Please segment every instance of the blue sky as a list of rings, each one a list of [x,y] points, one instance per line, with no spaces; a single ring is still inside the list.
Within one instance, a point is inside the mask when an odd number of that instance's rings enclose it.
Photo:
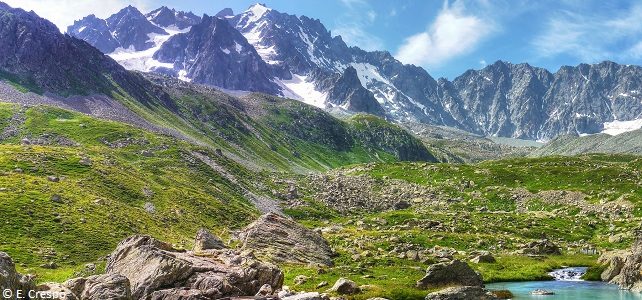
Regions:
[[[525,62],[554,71],[562,65],[576,65],[583,62],[592,63],[609,60],[625,64],[642,64],[642,1],[554,0],[531,1],[523,0],[406,0],[394,1],[340,0],[262,0],[266,5],[282,12],[320,19],[334,35],[340,34],[349,45],[355,45],[368,50],[387,50],[404,63],[409,63],[424,66],[434,78],[445,77],[451,79],[471,68],[478,69],[499,59],[516,63]],[[198,14],[214,14],[223,8],[230,7],[237,13],[246,9],[257,0],[106,0],[100,1],[78,0],[4,0],[10,5],[35,10],[38,14],[51,20],[60,27],[64,27],[79,18],[90,13],[105,17],[130,3],[145,12],[163,5],[182,10],[190,10]]]

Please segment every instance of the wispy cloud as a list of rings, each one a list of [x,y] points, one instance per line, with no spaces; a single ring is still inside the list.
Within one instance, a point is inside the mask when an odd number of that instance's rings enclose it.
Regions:
[[[405,63],[420,65],[428,67],[437,66],[442,64],[458,56],[468,53],[476,48],[479,44],[482,41],[494,31],[496,27],[493,21],[467,12],[464,3],[460,1],[456,1],[451,4],[445,0],[443,7],[436,18],[433,23],[428,26],[426,30],[406,38],[404,42],[399,48],[396,54],[396,58]]]
[[[346,10],[336,23],[332,31],[334,35],[340,35],[347,44],[353,46],[357,46],[365,50],[382,50],[384,46],[382,39],[368,32],[368,28],[377,20],[378,15],[365,0],[340,0],[342,4],[346,7]]]
[[[39,16],[47,19],[54,23],[62,32],[66,31],[67,26],[71,25],[76,20],[93,13],[97,16],[103,18],[107,17],[128,5],[132,5],[144,12],[153,8],[150,0],[104,0],[98,1],[76,0],[2,0],[12,7],[18,7],[27,10],[34,10]]]
[[[553,14],[546,23],[543,31],[531,43],[539,56],[546,57],[553,57],[559,55],[567,55],[585,61],[592,62],[605,59],[617,59],[638,58],[642,57],[642,7],[640,3],[626,10],[611,11],[607,10],[599,10],[589,13],[583,12],[579,13],[574,10],[561,10]]]

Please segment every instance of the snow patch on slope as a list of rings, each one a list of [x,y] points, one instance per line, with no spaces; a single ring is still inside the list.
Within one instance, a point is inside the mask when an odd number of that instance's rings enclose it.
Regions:
[[[246,39],[255,49],[259,55],[266,63],[271,64],[276,64],[280,62],[274,59],[277,55],[277,52],[274,46],[267,46],[262,44],[263,39],[261,37],[263,29],[268,25],[268,21],[263,21],[253,26],[250,30],[246,32],[241,32]],[[245,27],[249,26],[249,24]]]
[[[326,108],[327,93],[324,93],[316,90],[312,82],[307,81],[307,76],[292,74],[292,79],[288,80],[278,80],[276,81],[283,89],[284,96],[290,98],[321,108]]]
[[[635,130],[642,128],[642,119],[635,119],[637,120],[624,121],[620,121],[616,120],[611,122],[604,123],[604,129],[602,132],[613,136],[616,135]]]
[[[154,53],[158,51],[167,40],[176,34],[188,32],[190,27],[181,30],[175,26],[163,27],[163,28],[169,35],[158,34],[154,33],[148,34],[149,42],[153,42],[154,46],[146,50],[136,51],[131,47],[126,49],[121,47],[117,48],[114,52],[107,54],[128,70],[135,70],[145,72],[149,72],[157,68],[164,68],[173,69],[174,65],[171,63],[163,63],[153,58]]]

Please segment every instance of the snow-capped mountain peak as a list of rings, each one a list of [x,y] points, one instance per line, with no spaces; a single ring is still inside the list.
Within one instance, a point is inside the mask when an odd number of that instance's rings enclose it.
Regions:
[[[272,9],[267,7],[265,4],[257,3],[251,6],[250,6],[246,12],[251,14],[256,18],[260,18],[268,12],[272,10]]]

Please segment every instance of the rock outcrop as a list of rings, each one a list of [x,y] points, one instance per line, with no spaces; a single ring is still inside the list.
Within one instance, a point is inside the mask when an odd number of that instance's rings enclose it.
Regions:
[[[329,266],[333,265],[332,258],[333,252],[325,239],[318,233],[302,226],[290,219],[280,215],[272,213],[269,213],[262,216],[256,221],[243,230],[239,235],[242,242],[242,250],[252,250],[259,257],[277,263],[315,264]]]
[[[23,295],[26,295],[27,292],[36,288],[31,277],[19,274],[16,270],[15,265],[9,255],[3,252],[0,252],[0,291],[8,290],[13,291],[13,295],[7,298],[10,300],[17,299],[16,291],[22,291]]]
[[[561,255],[561,251],[559,247],[551,241],[547,239],[541,239],[543,240],[534,241],[527,244],[522,247],[522,249],[518,250],[518,254],[531,255]]]
[[[117,274],[104,274],[102,275],[97,275],[84,278],[73,279],[64,283],[63,286],[70,290],[78,299],[87,300],[99,300],[103,299],[118,300],[132,300],[130,283],[127,277]]]
[[[223,242],[217,237],[205,229],[200,229],[197,233],[194,242],[194,246],[193,251],[196,252],[213,249],[218,249],[218,250],[226,248]]]
[[[471,259],[471,262],[476,263],[495,263],[496,261],[495,257],[493,256],[489,253],[482,253],[478,255]]]
[[[283,281],[283,274],[276,266],[258,261],[250,255],[227,249],[218,250],[214,249],[204,250],[197,256],[190,252],[183,252],[173,249],[170,245],[147,236],[136,235],[122,241],[109,257],[106,270],[109,274],[120,274],[128,278],[131,285],[131,291],[133,299],[215,299],[231,296],[255,296],[263,286],[267,284],[274,290],[281,288]]]
[[[599,264],[606,266],[605,270],[601,274],[601,280],[607,282],[611,281],[615,277],[620,274],[626,257],[632,255],[631,251],[622,250],[620,251],[612,251],[603,253],[598,260]]]
[[[469,286],[482,286],[483,284],[482,277],[471,268],[464,262],[457,260],[453,260],[452,262],[440,263],[432,265],[428,268],[424,277],[417,282],[417,287],[425,289],[450,285]]]
[[[454,286],[456,287],[451,287],[435,292],[428,294],[425,299],[428,300],[469,300],[473,299],[478,300],[490,300],[499,299],[493,294],[487,290],[479,286]]]
[[[360,293],[361,291],[360,287],[353,281],[349,280],[345,278],[339,278],[333,286],[329,291],[344,295],[348,295]]]
[[[601,275],[602,279],[610,283],[619,285],[623,289],[627,289],[636,292],[642,292],[642,239],[638,234],[638,238],[630,251],[622,251],[607,253],[603,254],[599,261],[609,265]]]

